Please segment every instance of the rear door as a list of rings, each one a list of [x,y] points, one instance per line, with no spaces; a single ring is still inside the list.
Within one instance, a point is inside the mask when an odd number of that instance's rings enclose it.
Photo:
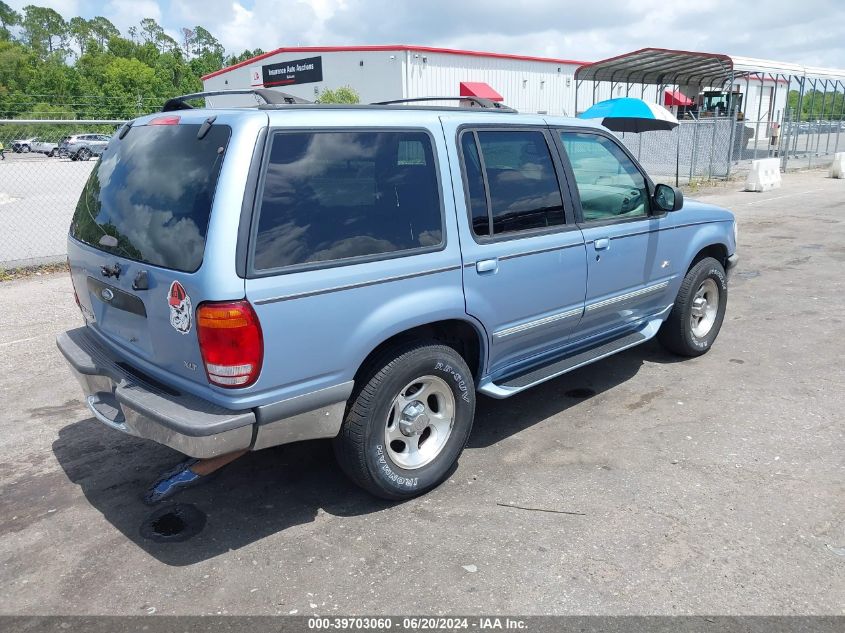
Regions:
[[[449,169],[436,117],[423,114],[411,121],[404,112],[378,111],[378,126],[372,112],[339,109],[329,120],[322,111],[300,110],[270,113],[270,128],[258,192],[247,266],[246,293],[260,319],[268,347],[261,376],[255,388],[279,389],[287,397],[331,387],[352,379],[361,362],[381,342],[397,333],[429,321],[453,317],[463,311],[459,241],[452,207],[443,195]]]
[[[649,183],[646,176],[612,136],[596,130],[580,128],[555,131],[578,194],[579,225],[584,235],[587,255],[588,277],[584,315],[574,335],[578,339],[599,338],[630,327],[661,312],[672,301],[667,297],[672,268],[669,259],[670,237],[664,229],[670,227],[666,214],[653,213]]]
[[[561,171],[549,132],[542,127],[509,126],[500,128],[464,127],[456,132],[461,166],[453,170],[453,187],[456,192],[465,192],[465,196],[456,196],[460,222],[465,232],[462,247],[464,262],[464,288],[467,312],[485,325],[489,339],[488,373],[496,377],[531,357],[564,345],[582,314],[586,281],[586,267],[583,237],[575,224],[571,206],[560,188]]]

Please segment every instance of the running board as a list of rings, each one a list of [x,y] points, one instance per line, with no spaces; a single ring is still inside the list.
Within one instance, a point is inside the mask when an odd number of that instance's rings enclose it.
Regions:
[[[653,338],[662,322],[658,320],[651,322],[643,329],[599,345],[562,358],[555,359],[540,366],[531,368],[503,378],[496,383],[490,382],[479,387],[479,391],[495,398],[504,398],[593,362],[642,343]]]

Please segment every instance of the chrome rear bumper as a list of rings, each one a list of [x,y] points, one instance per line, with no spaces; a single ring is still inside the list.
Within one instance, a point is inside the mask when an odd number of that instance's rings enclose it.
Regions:
[[[113,429],[162,444],[193,457],[206,458],[246,449],[256,450],[276,445],[317,438],[334,437],[339,432],[347,399],[352,389],[352,382],[257,408],[235,411],[224,408],[192,395],[179,392],[131,369],[123,363],[91,333],[86,326],[60,334],[57,338],[57,346],[67,360],[85,395],[87,405],[96,419]]]

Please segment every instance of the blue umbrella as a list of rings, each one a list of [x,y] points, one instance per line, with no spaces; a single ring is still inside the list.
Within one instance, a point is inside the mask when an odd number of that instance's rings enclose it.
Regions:
[[[610,130],[621,132],[638,132],[660,130],[670,130],[678,126],[678,120],[665,108],[657,104],[634,98],[616,98],[597,103],[578,116],[584,119],[602,119],[602,124]]]

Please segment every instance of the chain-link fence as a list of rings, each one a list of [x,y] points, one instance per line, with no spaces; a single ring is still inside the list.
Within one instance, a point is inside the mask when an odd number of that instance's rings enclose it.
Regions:
[[[787,116],[782,126],[782,134],[778,146],[783,168],[804,166],[813,167],[828,164],[835,153],[845,151],[845,115],[835,119],[821,119],[810,121],[793,121],[791,117]]]
[[[655,181],[683,184],[694,180],[724,178],[730,173],[729,149],[741,135],[734,120],[724,116],[680,121],[679,126],[670,131],[652,131],[640,133],[619,133],[619,137],[635,156]]]
[[[60,261],[65,257],[67,229],[79,195],[97,157],[108,142],[108,138],[123,121],[112,119],[34,121],[18,119],[0,119],[0,142],[4,148],[0,166],[0,269]],[[788,112],[783,121],[736,120],[732,117],[706,117],[682,120],[675,130],[617,134],[656,181],[682,184],[697,180],[720,179],[745,171],[754,159],[778,156],[784,167],[812,167],[827,164],[834,153],[845,150],[845,117],[811,121],[792,121]]]
[[[67,233],[73,211],[82,189],[99,155],[108,143],[108,139],[121,122],[116,120],[48,121],[0,120],[0,141],[3,147],[0,165],[0,269],[61,261],[65,258]]]

